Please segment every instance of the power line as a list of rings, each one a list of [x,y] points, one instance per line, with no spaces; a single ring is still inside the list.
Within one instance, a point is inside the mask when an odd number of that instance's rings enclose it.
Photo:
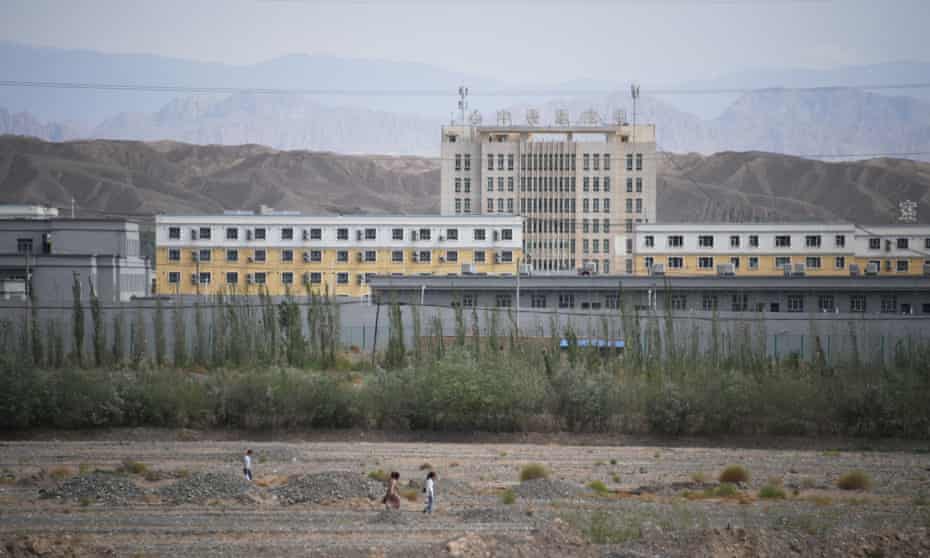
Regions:
[[[309,96],[369,96],[392,97],[456,97],[456,92],[451,89],[392,89],[304,88],[267,88],[171,85],[167,84],[131,84],[125,83],[0,80],[0,87],[62,89],[78,89],[108,91],[152,92],[206,94],[302,95]],[[891,90],[930,89],[930,82],[901,82],[899,83],[847,84],[824,86],[747,88],[743,87],[721,88],[657,88],[646,91],[652,95],[695,95],[740,94],[779,90],[804,91],[835,89]],[[613,89],[492,89],[471,93],[480,97],[550,97],[600,95],[619,93],[620,87]]]

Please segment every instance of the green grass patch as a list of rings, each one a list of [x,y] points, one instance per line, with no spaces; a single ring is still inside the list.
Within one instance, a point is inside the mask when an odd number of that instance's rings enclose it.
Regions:
[[[707,482],[707,475],[702,472],[696,472],[691,475],[692,482],[700,484]]]
[[[380,469],[378,469],[368,473],[368,477],[371,479],[382,482],[388,482],[389,478],[389,474],[384,471]]]
[[[515,503],[516,499],[516,493],[512,489],[508,488],[508,489],[502,492],[500,498],[502,504],[507,505],[511,505]]]
[[[844,474],[837,480],[837,487],[843,490],[867,490],[871,487],[872,483],[870,476],[862,470],[855,470]]]
[[[718,480],[722,483],[744,483],[749,481],[750,477],[748,470],[744,467],[740,465],[728,465],[719,475]]]
[[[596,493],[600,495],[606,495],[610,492],[608,488],[605,483],[599,480],[595,480],[588,483],[587,487],[592,490]]]
[[[759,498],[766,499],[782,499],[786,498],[786,494],[783,488],[779,486],[772,484],[766,484],[760,489],[758,494]]]
[[[615,473],[614,473],[611,478],[613,483],[617,484],[621,483],[621,478],[619,474]]]
[[[146,464],[142,462],[129,459],[124,459],[118,471],[127,474],[141,475],[145,474],[148,469]]]
[[[733,484],[728,482],[722,482],[717,488],[713,490],[713,496],[720,498],[734,498],[739,496],[740,492],[737,487]]]
[[[538,479],[548,479],[550,474],[549,470],[544,465],[537,463],[533,463],[523,466],[521,469],[519,478],[521,482]]]

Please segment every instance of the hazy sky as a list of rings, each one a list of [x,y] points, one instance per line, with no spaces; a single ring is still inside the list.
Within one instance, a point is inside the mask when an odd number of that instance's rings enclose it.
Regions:
[[[826,67],[903,60],[930,61],[930,0],[546,0],[406,0],[337,1],[333,0],[3,0],[0,39],[40,45],[126,53],[152,53],[181,58],[247,64],[291,53],[327,53],[341,56],[424,62],[452,70],[483,75],[514,83],[566,81],[578,78],[668,84],[744,69],[768,67]]]

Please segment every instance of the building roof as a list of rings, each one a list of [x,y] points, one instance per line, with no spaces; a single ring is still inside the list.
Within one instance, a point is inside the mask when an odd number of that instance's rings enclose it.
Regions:
[[[465,225],[522,226],[522,217],[507,215],[349,215],[315,215],[245,214],[203,214],[201,215],[156,215],[156,224],[176,224],[212,223],[225,224],[253,223],[298,224],[310,224],[409,225],[422,225],[435,223],[445,225],[460,224]]]

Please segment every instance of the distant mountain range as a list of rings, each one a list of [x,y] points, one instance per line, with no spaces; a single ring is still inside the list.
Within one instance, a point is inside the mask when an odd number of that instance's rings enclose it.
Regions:
[[[220,212],[224,209],[251,209],[260,204],[312,213],[436,213],[439,206],[439,167],[437,159],[416,157],[352,156],[322,152],[282,151],[256,145],[226,146],[203,146],[170,142],[149,143],[121,141],[46,142],[31,138],[0,136],[0,203],[34,203],[68,207],[73,197],[81,214],[146,216],[156,213]],[[930,163],[891,159],[830,163],[761,152],[724,152],[712,156],[660,154],[657,190],[660,221],[847,221],[871,224],[895,222],[899,201],[916,200],[921,221],[930,224]]]

